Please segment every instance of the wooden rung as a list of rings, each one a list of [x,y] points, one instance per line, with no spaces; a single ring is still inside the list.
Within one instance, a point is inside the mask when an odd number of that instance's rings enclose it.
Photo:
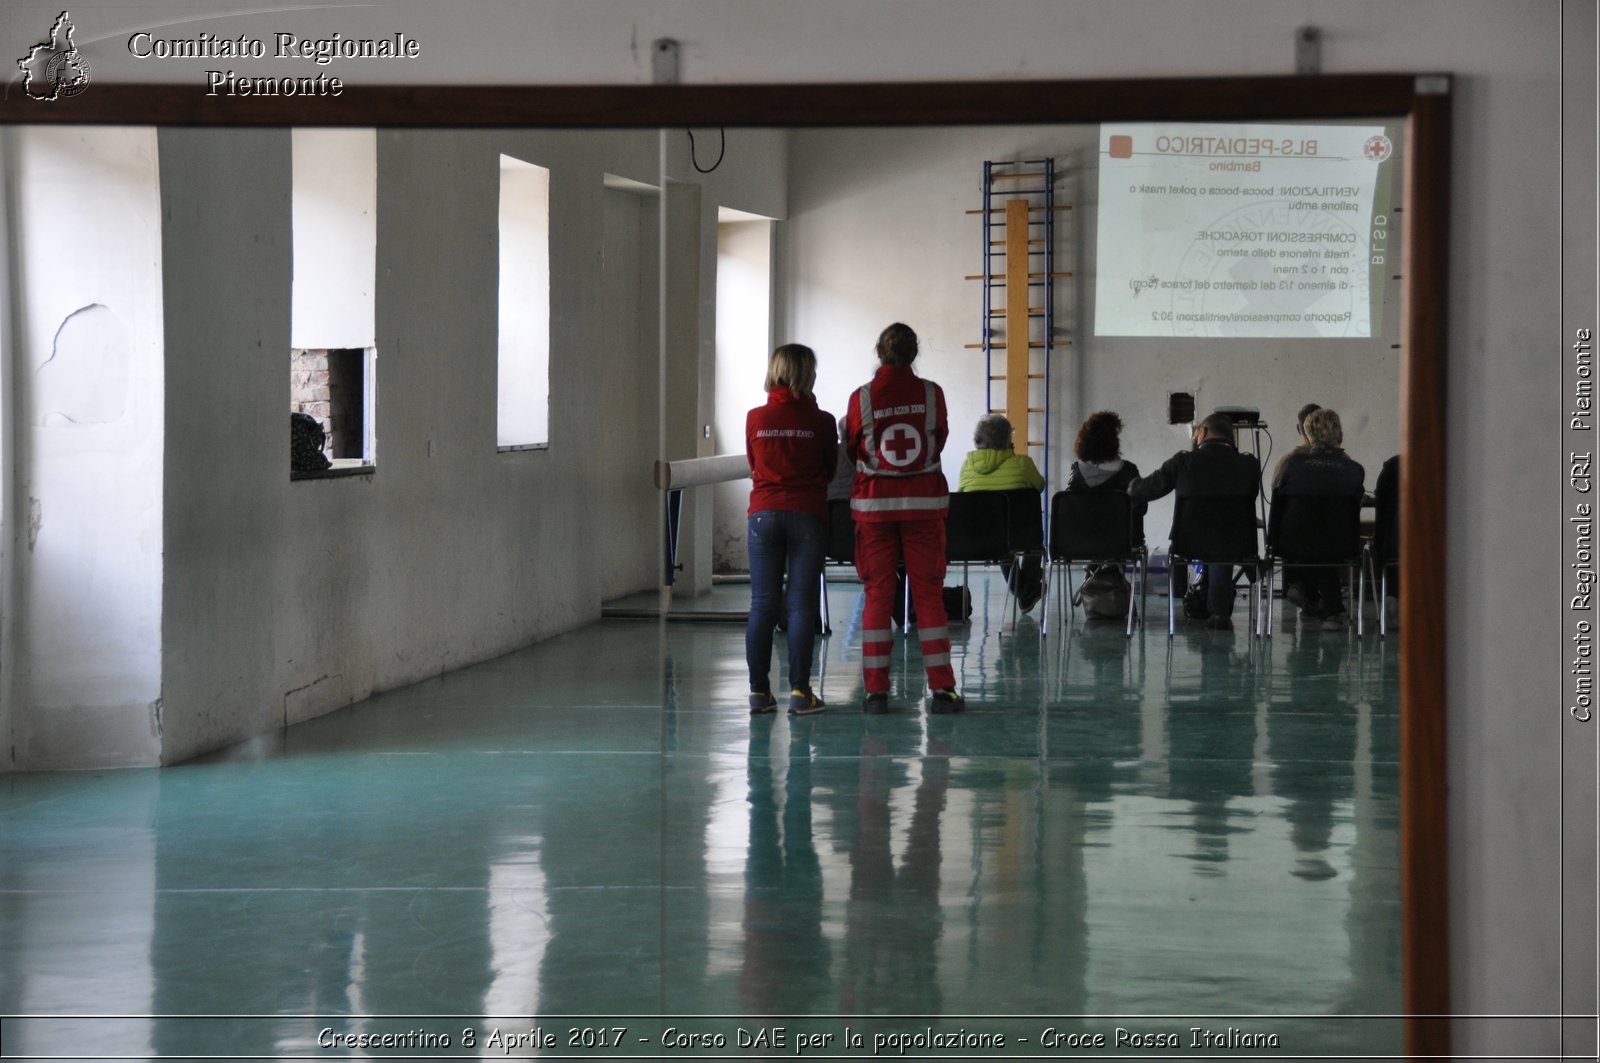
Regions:
[[[1045,312],[1044,308],[1040,307],[1030,307],[1028,310],[1028,316],[1043,316]],[[991,309],[989,317],[1003,317],[1007,316],[1007,311],[1003,309]]]
[[[1030,373],[1027,379],[1034,380],[1040,380],[1044,379],[1044,373]],[[1002,381],[1008,378],[1003,374],[991,375],[990,381]]]
[[[992,284],[998,286],[1004,286],[1005,282],[1003,275],[997,274],[988,275]],[[1069,271],[1058,271],[1049,274],[1053,277],[1070,277],[1074,275]],[[964,275],[964,280],[982,280],[986,278],[984,274]],[[1032,272],[1028,274],[1029,279],[1041,279],[1045,276],[1043,272]]]
[[[1041,447],[1046,445],[1044,440],[1030,440],[1026,442],[1028,447]]]
[[[1044,407],[1029,407],[1028,410],[1029,413],[1045,413],[1046,411]]]
[[[1053,211],[1058,213],[1073,210],[1072,205],[1058,206],[1052,207]],[[981,208],[974,208],[964,212],[968,215],[981,215],[986,212]],[[1041,206],[1029,206],[1029,213],[1043,213],[1045,209]],[[988,214],[1005,214],[1004,208],[989,208]]]
[[[1027,241],[1029,246],[1042,245],[1046,242],[1042,239],[1031,239]],[[1004,246],[1007,241],[1003,240],[991,240],[989,246]]]
[[[1002,353],[1006,348],[1005,340],[998,340],[989,345],[990,349]],[[1058,339],[1050,346],[1055,347],[1065,347],[1071,345],[1071,340],[1065,339]],[[964,349],[970,349],[981,350],[985,348],[983,343],[969,343],[964,345]],[[1028,344],[1029,349],[1044,349],[1046,345],[1040,341],[1033,341]]]
[[[1038,172],[1027,172],[1011,174],[990,174],[991,181],[1008,180],[1016,180],[1032,178],[1041,178],[1047,175],[1043,171]]]

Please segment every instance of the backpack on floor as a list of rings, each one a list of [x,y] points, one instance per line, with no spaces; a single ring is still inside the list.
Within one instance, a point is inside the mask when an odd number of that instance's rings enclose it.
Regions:
[[[1131,587],[1120,569],[1112,566],[1102,566],[1091,573],[1080,586],[1074,596],[1074,603],[1083,606],[1086,618],[1125,618],[1130,604]]]
[[[942,597],[948,620],[952,622],[963,622],[969,620],[972,613],[972,601],[970,592],[964,585],[942,587]],[[903,618],[905,598],[903,578],[897,587],[895,598],[891,605],[891,615],[896,625],[906,626]],[[916,611],[913,603],[911,610],[910,624],[916,625]]]
[[[972,602],[970,592],[965,585],[943,587],[942,593],[943,600],[948,619],[952,621],[963,622],[970,619],[972,612]]]

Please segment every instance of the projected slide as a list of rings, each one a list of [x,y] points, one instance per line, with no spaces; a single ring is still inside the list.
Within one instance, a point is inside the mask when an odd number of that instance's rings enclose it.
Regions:
[[[1372,337],[1381,327],[1383,279],[1397,264],[1389,212],[1390,166],[1395,147],[1382,126],[1166,124],[1109,124],[1101,126],[1095,334],[1109,336],[1292,337]]]

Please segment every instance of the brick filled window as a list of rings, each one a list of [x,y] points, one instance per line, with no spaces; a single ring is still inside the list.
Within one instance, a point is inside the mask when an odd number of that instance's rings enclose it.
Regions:
[[[323,428],[325,444],[323,452],[335,466],[366,462],[367,454],[365,379],[368,350],[360,348],[318,349],[296,349],[292,351],[291,410],[315,418]]]

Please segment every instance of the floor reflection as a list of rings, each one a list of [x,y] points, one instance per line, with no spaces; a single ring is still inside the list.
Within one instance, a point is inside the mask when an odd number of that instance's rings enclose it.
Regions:
[[[1397,646],[1344,633],[1286,630],[1258,643],[1247,631],[1137,632],[1077,619],[1041,640],[1034,618],[1011,619],[997,573],[973,570],[974,623],[952,633],[968,712],[932,718],[913,707],[922,676],[915,640],[897,646],[896,713],[862,716],[854,585],[833,587],[834,637],[819,640],[819,679],[830,713],[802,720],[745,714],[741,626],[610,620],[512,656],[390,693],[205,762],[159,772],[0,777],[0,1013],[67,1016],[4,1027],[7,1052],[46,1051],[66,1035],[87,1054],[316,1054],[324,1037],[401,1033],[419,1021],[455,1040],[446,1053],[483,1054],[486,1033],[529,1031],[546,1016],[705,1016],[815,1016],[832,1030],[902,1015],[973,1027],[971,1016],[1046,1015],[1058,1031],[1110,1029],[1100,1015],[1328,1016],[1278,1021],[1303,1051],[1394,1052],[1398,1021],[1336,1018],[1399,1012]],[[88,1019],[103,1014],[254,1016],[262,1019]]]

